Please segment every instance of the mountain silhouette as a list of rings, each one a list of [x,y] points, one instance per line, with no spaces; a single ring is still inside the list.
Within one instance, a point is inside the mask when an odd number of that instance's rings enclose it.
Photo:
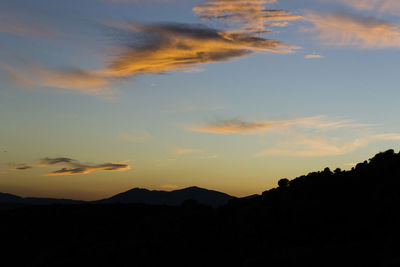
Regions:
[[[116,195],[110,198],[97,201],[94,203],[121,203],[125,204],[132,203],[139,203],[157,205],[181,205],[185,201],[189,200],[193,200],[199,203],[199,204],[208,205],[215,207],[220,206],[226,204],[230,200],[235,198],[227,194],[212,190],[208,190],[194,186],[183,189],[171,191],[161,191],[153,190],[151,191],[146,189],[136,188],[130,190]]]
[[[14,195],[6,193],[0,193],[0,203],[19,203],[22,199],[21,197]]]
[[[261,266],[278,267],[296,267],[300,266],[315,267],[400,267],[400,153],[388,150],[358,164],[350,170],[344,171],[338,168],[333,171],[327,168],[292,179],[277,179],[277,187],[246,198],[231,198],[226,205],[215,208],[209,205],[201,205],[198,201],[207,201],[213,196],[221,197],[222,193],[194,187],[169,192],[134,189],[100,201],[75,205],[42,205],[18,207],[14,209],[0,209],[0,235],[5,246],[2,251],[2,262],[12,262],[14,266],[73,266],[77,264],[85,266],[187,266],[195,267],[214,266],[255,267]],[[11,195],[2,196],[18,201],[18,197]],[[145,197],[149,204],[137,204],[144,201]],[[162,205],[150,205],[149,203],[162,203]],[[175,203],[176,205],[163,205],[167,203]]]
[[[216,207],[221,206],[228,203],[228,201],[235,198],[227,194],[212,190],[208,190],[194,186],[187,188],[168,192],[166,191],[149,190],[140,188],[135,188],[108,198],[95,201],[87,202],[85,203],[103,204],[111,204],[116,203],[127,204],[138,203],[154,205],[170,205],[174,206],[183,204],[186,200],[193,200],[200,204]],[[81,204],[86,202],[85,201],[66,199],[42,198],[35,198],[31,197],[23,198],[15,195],[4,193],[0,193],[0,204],[27,205],[40,205],[69,204]]]
[[[16,206],[21,205],[43,205],[64,204],[81,204],[85,201],[66,199],[44,198],[29,197],[25,198],[16,195],[5,193],[0,193],[0,204],[4,205],[9,204]]]

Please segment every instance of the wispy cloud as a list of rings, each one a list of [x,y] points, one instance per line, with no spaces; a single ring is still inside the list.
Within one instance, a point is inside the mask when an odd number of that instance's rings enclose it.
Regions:
[[[211,122],[204,126],[191,128],[192,131],[209,133],[222,134],[236,133],[243,134],[253,133],[267,130],[273,127],[273,122],[247,122],[238,118],[228,120],[222,120],[214,122]]]
[[[324,58],[324,56],[317,54],[309,54],[304,57],[306,59],[320,59]]]
[[[256,134],[262,134],[262,138],[268,137],[270,146],[255,154],[256,157],[271,155],[312,157],[319,156],[335,156],[349,153],[359,148],[364,147],[374,142],[383,141],[391,141],[400,140],[400,134],[396,133],[386,133],[384,134],[376,133],[375,124],[368,124],[358,123],[351,120],[336,120],[328,118],[324,116],[313,116],[287,120],[246,121],[242,119],[220,120],[209,122],[201,126],[189,127],[188,129],[192,131],[215,134],[237,134],[241,135]]]
[[[53,69],[41,64],[30,61],[31,62],[25,62],[19,68],[12,65],[0,62],[0,70],[5,71],[12,82],[20,87],[25,88],[46,87],[53,88],[66,89],[81,93],[96,95],[114,93],[108,86],[110,82],[109,78],[103,76],[97,73],[79,69]]]
[[[334,121],[327,120],[324,116],[313,116],[290,120],[268,121],[255,121],[249,122],[239,118],[227,120],[220,120],[209,122],[201,126],[188,127],[190,131],[218,134],[251,134],[277,130],[284,128],[299,126],[297,127],[305,127],[319,129],[329,129],[327,128],[336,129],[346,127],[354,127],[371,126],[369,125],[359,124],[348,120]]]
[[[41,37],[39,38],[47,37],[51,37],[60,36],[61,34],[50,26],[25,15],[16,13],[15,10],[9,10],[3,7],[0,11],[0,32],[5,33],[16,35],[26,36],[33,37]]]
[[[226,109],[226,106],[222,105],[208,105],[204,106],[204,104],[196,104],[191,102],[185,101],[182,104],[175,107],[162,110],[162,112],[169,113],[187,113],[201,110],[202,111],[214,111]]]
[[[400,48],[400,29],[399,25],[375,18],[358,16],[345,13],[321,13],[310,11],[309,10],[303,18],[314,25],[312,27],[303,29],[306,31],[315,34],[316,38],[321,41],[322,44],[332,46],[347,46],[365,49],[375,49]]]
[[[176,148],[178,149],[175,149],[174,153],[177,155],[184,155],[198,153],[204,152],[202,151],[204,150],[194,149],[180,148]]]
[[[280,142],[277,146],[266,149],[256,154],[257,157],[270,155],[311,157],[320,156],[335,156],[350,153],[358,148],[366,146],[373,142],[382,141],[389,141],[400,140],[400,134],[380,134],[378,135],[373,135],[360,137],[348,142],[342,143],[336,138],[301,136],[291,136],[291,139],[284,142]]]
[[[48,173],[46,176],[68,175],[85,174],[91,173],[91,172],[99,170],[110,171],[125,171],[130,169],[129,165],[121,164],[114,164],[109,163],[105,164],[91,166],[87,165],[82,165],[82,167],[72,168],[63,168],[59,170],[57,170],[53,172]]]
[[[168,3],[181,2],[186,0],[101,0],[101,1],[110,3],[115,4],[126,4],[133,3],[137,4],[140,3]]]
[[[367,11],[376,11],[380,13],[386,13],[394,15],[399,15],[400,13],[400,1],[396,0],[334,0],[334,2],[340,2],[358,10]]]
[[[265,38],[261,33],[269,32],[271,27],[286,26],[288,21],[300,18],[284,10],[274,10],[265,8],[268,4],[276,2],[271,0],[255,0],[249,1],[229,0],[207,0],[204,5],[196,6],[193,11],[206,20],[214,19],[234,22],[236,27],[227,29],[226,24],[221,24],[222,30],[199,24],[160,23],[151,24],[135,23],[106,25],[106,31],[113,40],[115,45],[115,49],[112,57],[107,57],[109,63],[94,70],[86,70],[81,68],[57,69],[44,64],[33,62],[27,65],[21,64],[17,66],[7,63],[0,66],[2,70],[7,72],[12,81],[19,86],[26,88],[36,87],[45,87],[65,89],[80,93],[96,95],[103,94],[113,94],[117,91],[112,88],[111,83],[134,76],[146,74],[160,74],[175,71],[189,71],[198,69],[199,65],[233,60],[256,53],[290,53],[299,47],[287,45],[277,40]],[[0,30],[7,25],[16,29],[5,29],[9,31],[37,34],[42,28],[44,33],[47,27],[36,27],[34,23],[30,24],[33,28],[29,30],[15,23],[2,23],[0,18]],[[101,0],[111,3],[118,3],[139,2],[133,0]]]
[[[73,159],[63,157],[59,158],[45,158],[40,160],[39,166],[49,166],[62,164],[68,166],[52,172],[45,175],[48,176],[67,175],[86,174],[99,170],[108,171],[125,171],[130,169],[130,166],[128,164],[116,163],[92,164],[83,164]]]
[[[39,166],[43,167],[45,166],[49,166],[62,163],[63,164],[72,164],[76,161],[70,158],[63,157],[55,158],[49,158],[47,157],[42,159],[39,162]]]
[[[218,157],[218,155],[210,155],[202,157],[202,159],[217,159]]]
[[[203,5],[199,5],[193,8],[194,12],[200,15],[201,19],[210,19],[223,20],[238,26],[238,28],[234,31],[242,31],[256,33],[263,33],[271,30],[267,28],[286,26],[289,21],[298,19],[301,17],[290,14],[292,13],[285,10],[268,9],[265,7],[269,4],[276,3],[276,0],[253,0],[249,1],[237,0],[206,0]]]
[[[173,3],[185,1],[186,0],[97,0],[95,1],[107,2],[105,3],[116,4],[132,4],[130,3],[137,4],[145,4],[152,3],[150,4],[159,3]]]
[[[179,188],[179,186],[170,184],[165,184],[167,185],[161,185],[160,188],[170,190],[174,190]]]

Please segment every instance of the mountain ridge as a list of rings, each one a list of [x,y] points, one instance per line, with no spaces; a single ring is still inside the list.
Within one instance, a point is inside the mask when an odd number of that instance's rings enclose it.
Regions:
[[[137,203],[155,205],[171,205],[173,206],[180,205],[187,200],[195,200],[200,204],[209,205],[215,207],[220,206],[227,203],[230,199],[234,199],[234,197],[222,192],[202,188],[195,186],[170,191],[156,190],[151,190],[144,188],[135,187],[124,192],[119,193],[108,198],[91,201],[84,201],[80,200],[51,198],[29,197],[20,197],[20,196],[8,193],[0,193],[0,204],[38,205],[61,204],[81,204],[85,203],[102,204],[122,203],[125,204]]]
[[[120,193],[109,198],[99,200],[94,203],[140,203],[156,205],[180,205],[187,200],[194,200],[201,204],[210,205],[214,207],[224,205],[230,200],[234,198],[228,194],[213,190],[206,189],[195,186],[171,191],[150,190],[141,188],[134,188],[125,192]]]

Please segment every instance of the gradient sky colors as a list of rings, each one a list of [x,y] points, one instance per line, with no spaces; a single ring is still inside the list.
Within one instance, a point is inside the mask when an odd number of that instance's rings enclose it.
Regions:
[[[279,178],[290,178],[327,167],[347,169],[383,150],[391,148],[398,150],[400,138],[399,98],[400,3],[396,0],[173,0],[77,0],[65,1],[43,0],[2,0],[0,6],[0,191],[27,196],[59,197],[91,200],[109,196],[134,187],[169,190],[195,185],[240,196],[258,193],[275,186]]]

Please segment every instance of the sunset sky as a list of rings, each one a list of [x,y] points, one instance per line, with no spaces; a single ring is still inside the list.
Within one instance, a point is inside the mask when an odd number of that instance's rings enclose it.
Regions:
[[[159,190],[172,190],[195,185],[224,192],[236,196],[258,194],[275,186],[280,178],[291,178],[327,167],[347,169],[383,150],[400,148],[400,68],[400,1],[396,0],[68,0],[0,0],[0,191],[25,196],[50,197],[92,200],[106,197],[137,187]]]

